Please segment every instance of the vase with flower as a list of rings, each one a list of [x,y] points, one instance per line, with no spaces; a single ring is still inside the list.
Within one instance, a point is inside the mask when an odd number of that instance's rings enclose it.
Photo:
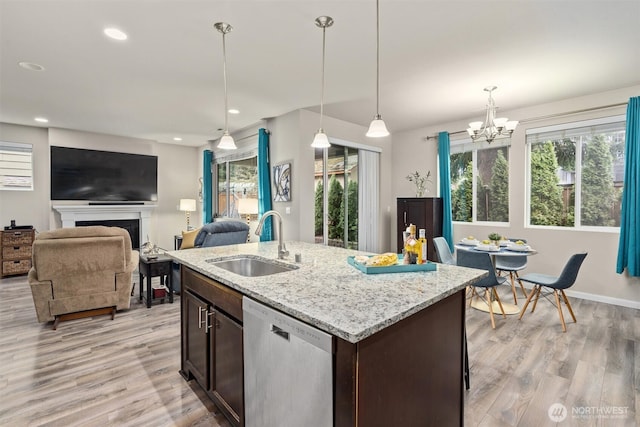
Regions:
[[[431,183],[430,177],[431,173],[430,171],[427,171],[426,175],[421,175],[419,171],[410,174],[406,176],[407,181],[415,183],[416,189],[416,197],[423,197],[427,191],[426,186],[427,183]]]

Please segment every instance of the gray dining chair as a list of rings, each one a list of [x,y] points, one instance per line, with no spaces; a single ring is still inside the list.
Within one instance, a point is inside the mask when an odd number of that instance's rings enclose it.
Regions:
[[[496,286],[506,283],[506,278],[496,276],[494,265],[489,254],[485,252],[478,252],[467,250],[458,250],[456,260],[458,266],[474,268],[488,271],[488,276],[473,284],[473,288],[484,288],[484,299],[480,293],[481,292],[477,292],[478,296],[482,298],[488,306],[492,328],[495,329],[495,322],[493,312],[493,305],[494,297],[497,302],[504,318],[506,319],[506,315],[497,291]]]
[[[559,316],[561,321],[563,332],[566,332],[566,326],[561,306],[560,294],[574,322],[577,322],[575,315],[564,290],[572,286],[575,282],[580,268],[588,253],[579,253],[571,256],[561,272],[560,276],[553,276],[545,274],[533,273],[522,276],[518,280],[521,282],[527,282],[535,285],[528,297],[520,313],[519,319],[522,319],[528,305],[535,294],[536,296],[531,312],[534,312],[543,287],[552,290],[555,298],[555,304],[558,310]],[[547,299],[551,292],[542,295]]]
[[[452,265],[456,265],[456,261],[454,256],[450,249],[448,243],[444,237],[434,237],[433,240],[438,260],[440,263]]]
[[[527,267],[527,255],[515,255],[505,256],[495,255],[494,259],[496,271],[499,276],[503,273],[508,273],[513,294],[514,302],[517,306],[517,299],[515,282],[519,276],[517,273]],[[527,298],[528,294],[522,283],[518,282],[525,298]],[[511,238],[509,240],[513,242],[520,241],[527,242],[526,239]]]

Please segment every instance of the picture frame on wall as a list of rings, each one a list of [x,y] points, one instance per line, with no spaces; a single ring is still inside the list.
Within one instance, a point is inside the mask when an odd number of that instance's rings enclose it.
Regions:
[[[291,163],[283,163],[278,165],[273,166],[273,173],[274,193],[273,198],[274,202],[289,202],[291,199]]]

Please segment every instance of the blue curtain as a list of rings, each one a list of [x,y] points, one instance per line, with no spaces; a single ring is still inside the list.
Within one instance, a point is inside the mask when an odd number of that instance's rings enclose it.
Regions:
[[[442,226],[443,232],[443,236],[447,241],[452,252],[454,251],[453,240],[453,230],[451,204],[450,162],[450,141],[448,132],[440,132],[438,136],[439,173],[439,182],[440,196],[443,203],[443,221]]]
[[[269,133],[263,128],[259,128],[258,149],[258,187],[259,209],[259,218],[266,212],[272,209],[271,194],[270,168],[269,155]],[[264,223],[261,236],[259,241],[271,241],[273,237],[272,234],[272,217],[268,217]]]
[[[625,165],[624,186],[622,198],[620,235],[619,242],[616,273],[622,274],[626,267],[629,276],[640,276],[640,227],[638,223],[638,212],[640,212],[640,97],[632,97],[629,101],[627,109],[626,126]]]
[[[203,196],[202,194],[203,212],[203,225],[212,222],[213,217],[212,194],[213,196],[212,187],[212,172],[213,152],[210,150],[204,150],[203,155],[203,173],[202,177],[203,183],[202,182],[203,189],[202,187]]]

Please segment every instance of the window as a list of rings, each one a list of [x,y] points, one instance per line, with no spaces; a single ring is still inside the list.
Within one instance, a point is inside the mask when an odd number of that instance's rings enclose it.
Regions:
[[[451,146],[450,165],[452,217],[453,221],[466,222],[509,222],[509,152],[508,148],[509,140],[497,140],[490,144],[485,142],[473,143],[469,140],[455,141]]]
[[[315,243],[325,243],[331,246],[343,247],[357,249],[358,245],[358,149],[337,145],[332,141],[332,146],[325,150],[315,149]],[[323,214],[325,205],[327,208],[327,216]],[[324,190],[326,185],[329,191]]]
[[[215,216],[235,218],[240,218],[240,212],[238,211],[240,199],[258,199],[258,179],[257,154],[253,151],[249,153],[240,153],[236,156],[228,156],[219,160],[214,163],[214,176],[216,180],[215,186],[217,195],[216,200],[216,205],[214,211]]]
[[[529,202],[529,224],[533,226],[584,227],[619,227],[622,191],[624,183],[625,145],[625,116],[617,116],[594,120],[570,123],[527,131],[529,166],[528,188]]]
[[[32,146],[31,144],[7,142],[0,141],[0,190],[19,190],[26,191],[33,190]]]

